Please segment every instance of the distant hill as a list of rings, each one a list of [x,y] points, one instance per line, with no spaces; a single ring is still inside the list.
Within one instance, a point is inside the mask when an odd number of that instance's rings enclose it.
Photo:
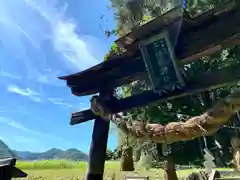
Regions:
[[[58,159],[64,159],[76,161],[87,161],[88,159],[88,155],[76,149],[70,149],[65,151],[58,149],[54,148],[44,152],[40,153],[36,153],[27,151],[13,151],[21,160],[25,160],[29,161],[36,160],[41,160]]]
[[[36,153],[27,151],[21,151],[11,150],[1,139],[0,141],[0,159],[2,159],[12,157],[16,157],[17,159],[29,161],[38,160],[60,159],[64,159],[76,161],[87,161],[88,159],[88,155],[76,149],[69,149],[65,151],[62,151],[64,150],[54,148],[49,150],[45,152],[40,153]]]

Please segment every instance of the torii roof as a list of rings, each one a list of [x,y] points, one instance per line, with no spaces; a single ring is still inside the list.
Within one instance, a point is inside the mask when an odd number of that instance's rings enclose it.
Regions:
[[[235,5],[235,1],[231,1],[220,9],[214,9],[192,19],[188,15],[186,12],[182,12],[182,8],[176,8],[138,28],[116,41],[118,45],[126,48],[127,52],[117,57],[113,57],[107,61],[101,63],[93,67],[78,73],[60,77],[59,78],[67,81],[67,85],[70,87],[73,94],[79,96],[89,95],[98,93],[103,88],[113,88],[128,83],[146,76],[146,69],[140,52],[137,45],[139,41],[145,38],[156,34],[163,29],[168,29],[170,34],[173,39],[178,39],[175,48],[175,54],[179,60],[179,64],[185,64],[204,56],[212,54],[220,50],[224,47],[232,46],[240,43],[240,20],[239,22],[240,12],[239,5]],[[178,38],[175,31],[180,19],[182,19],[182,24]],[[223,28],[225,27],[232,27],[230,28]]]

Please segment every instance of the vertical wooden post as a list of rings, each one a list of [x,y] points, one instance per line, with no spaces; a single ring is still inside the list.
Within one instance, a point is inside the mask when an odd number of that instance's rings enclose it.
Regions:
[[[19,169],[15,167],[16,161],[16,159],[14,158],[9,158],[5,159],[1,159],[0,162],[0,180],[11,180],[13,178],[22,178],[27,177],[27,174]]]
[[[107,145],[110,122],[110,121],[103,120],[100,116],[95,119],[94,125],[90,150],[89,157],[89,164],[88,171],[86,176],[86,180],[103,180],[104,169],[106,154]],[[100,97],[103,98],[111,98],[112,94],[107,92],[100,92]]]
[[[164,180],[178,180],[177,173],[176,175],[175,163],[173,158],[170,154],[166,159],[166,161],[164,173]]]
[[[11,170],[12,168],[9,164],[8,166],[4,166],[0,168],[0,180],[11,180],[12,179]]]

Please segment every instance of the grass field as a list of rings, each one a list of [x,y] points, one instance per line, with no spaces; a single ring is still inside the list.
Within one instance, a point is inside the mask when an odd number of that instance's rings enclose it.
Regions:
[[[26,162],[18,162],[16,166],[28,173],[28,177],[21,180],[64,180],[62,179],[69,180],[83,180],[85,176],[85,173],[87,169],[87,163],[81,162],[76,162],[61,160],[53,160],[49,161]],[[153,169],[147,170],[137,165],[135,171],[130,173],[122,172],[120,170],[120,163],[116,161],[117,162],[106,162],[105,170],[104,179],[109,180],[118,180],[123,179],[125,175],[138,176],[148,176],[152,179],[156,180],[157,179],[162,179],[163,175],[163,171],[160,169]],[[185,179],[185,177],[194,171],[199,171],[196,169],[190,169],[188,170],[182,170],[177,172],[180,179]]]

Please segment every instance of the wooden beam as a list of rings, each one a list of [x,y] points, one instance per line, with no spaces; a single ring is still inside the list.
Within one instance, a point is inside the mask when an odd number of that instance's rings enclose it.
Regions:
[[[94,119],[98,118],[93,114],[91,110],[87,109],[89,110],[86,110],[79,112],[72,113],[71,118],[70,125],[73,125],[86,122],[90,120],[89,118],[93,119]],[[88,118],[86,118],[87,116]]]
[[[116,113],[128,110],[132,108],[146,105],[151,102],[156,101],[163,101],[170,100],[182,97],[188,95],[194,94],[205,91],[210,89],[214,89],[225,86],[230,83],[236,83],[240,78],[240,65],[235,67],[230,67],[201,75],[189,80],[185,88],[180,90],[176,90],[173,92],[166,94],[159,95],[154,93],[153,91],[147,91],[140,94],[119,100],[110,100],[105,102],[106,104],[112,112]],[[73,113],[70,124],[73,125],[87,121],[95,118],[94,114],[89,110],[85,110],[85,111]]]
[[[96,118],[96,117],[89,108],[88,110],[86,110],[79,112],[72,113],[72,116],[70,120],[70,125],[74,125],[86,122],[90,120],[92,120]]]
[[[182,26],[175,48],[176,55],[179,60],[179,64],[185,64],[195,60],[203,56],[210,55],[215,53],[223,48],[239,44],[240,42],[240,23],[239,19],[240,15],[240,8],[238,6],[233,9],[225,12],[225,11],[218,14],[213,14],[207,18],[197,17],[191,22],[188,20],[183,20]],[[71,89],[73,94],[79,96],[94,94],[99,92],[102,87],[114,88],[121,85],[129,83],[133,81],[147,76],[145,65],[141,57],[141,53],[137,51],[132,54],[125,54],[124,56],[118,57],[100,64],[81,73],[63,77],[61,79],[67,80],[67,84]],[[169,27],[170,34],[176,34],[177,22],[173,22]],[[224,27],[230,27],[228,28],[222,28]]]

